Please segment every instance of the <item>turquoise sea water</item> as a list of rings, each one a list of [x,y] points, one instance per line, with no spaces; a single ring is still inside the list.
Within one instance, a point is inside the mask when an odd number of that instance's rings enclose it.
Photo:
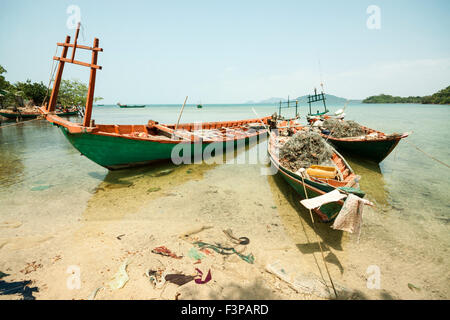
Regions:
[[[449,230],[450,214],[450,169],[415,149],[412,144],[445,163],[450,163],[450,107],[411,104],[397,105],[367,105],[354,103],[346,107],[346,119],[354,120],[364,125],[388,133],[399,132],[411,132],[410,136],[401,142],[391,154],[378,166],[354,157],[347,158],[356,173],[362,176],[361,187],[367,193],[367,197],[376,203],[376,218],[369,216],[365,222],[368,226],[365,245],[383,246],[382,250],[390,251],[389,242],[395,240],[395,249],[402,248],[409,251],[408,259],[412,259],[411,270],[416,258],[421,260],[421,272],[430,271],[432,281],[440,282],[439,277],[446,282],[439,290],[441,298],[448,293],[449,254],[447,248],[450,242]],[[111,173],[82,156],[66,140],[59,130],[44,120],[37,120],[14,125],[10,122],[1,124],[6,126],[0,129],[0,220],[10,220],[33,221],[33,225],[42,232],[64,225],[68,221],[81,217],[98,184],[132,175],[146,169],[136,169],[115,173]],[[176,123],[180,106],[172,105],[149,105],[145,108],[127,109],[107,105],[94,107],[93,116],[97,124],[145,124],[150,119],[165,123]],[[186,106],[180,122],[235,120],[255,117],[254,108],[259,116],[269,115],[278,110],[275,105],[206,105],[201,110],[193,106]],[[306,106],[298,109],[302,117],[306,112]],[[293,110],[283,110],[283,115],[293,115]],[[272,183],[276,177],[267,177],[268,184]],[[330,106],[331,112],[343,106]],[[292,192],[283,186],[283,192]],[[291,230],[294,234],[301,230]],[[253,178],[249,172],[249,181]]]

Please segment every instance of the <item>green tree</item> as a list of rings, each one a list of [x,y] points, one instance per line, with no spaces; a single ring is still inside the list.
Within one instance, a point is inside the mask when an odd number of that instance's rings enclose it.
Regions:
[[[2,66],[0,64],[0,90],[5,91],[9,90],[10,86],[11,86],[9,82],[8,82],[3,74],[5,74],[7,73],[6,69]],[[3,92],[2,94],[4,94]]]
[[[21,91],[23,98],[31,100],[35,103],[33,104],[41,105],[43,102],[47,94],[47,88],[42,82],[38,83],[36,82],[32,83],[29,79],[25,82],[17,82],[14,86],[16,90],[16,94]]]
[[[7,81],[4,75],[8,72],[7,71],[4,67],[0,65],[0,108],[3,108],[9,106],[13,106],[15,105],[14,90],[13,86]]]
[[[78,80],[62,80],[61,83],[58,95],[58,103],[64,106],[84,106],[86,103],[88,89],[87,85]],[[93,102],[103,99],[102,97],[95,97]]]

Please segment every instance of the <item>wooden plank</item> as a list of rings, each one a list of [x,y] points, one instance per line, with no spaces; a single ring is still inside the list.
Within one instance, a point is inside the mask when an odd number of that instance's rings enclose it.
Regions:
[[[102,69],[102,67],[94,64],[91,64],[75,60],[72,61],[71,59],[63,58],[54,56],[53,59],[58,61],[71,63],[79,65],[96,69]],[[96,52],[95,50],[94,52]]]
[[[82,49],[94,51],[98,51],[103,52],[103,48],[95,48],[87,46],[77,44],[76,47],[78,49]],[[74,47],[74,44],[61,43],[57,43],[58,46],[67,47]]]

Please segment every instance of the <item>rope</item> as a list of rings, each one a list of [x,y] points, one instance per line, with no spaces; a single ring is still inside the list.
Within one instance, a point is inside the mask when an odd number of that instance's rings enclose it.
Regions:
[[[312,210],[308,208],[312,222],[313,227],[316,237],[321,253],[322,258],[328,275],[330,281],[336,298],[338,298],[337,292],[335,288],[334,284],[329,271],[327,265],[323,251],[321,244],[321,242],[317,234],[316,228],[314,223],[314,219],[312,214]],[[308,199],[308,195],[307,194],[304,180],[303,175],[301,175],[302,181],[303,186],[306,199]]]
[[[51,69],[50,73],[49,82],[47,87],[47,91],[44,99],[41,106],[44,106],[49,93],[51,82],[53,81],[55,70],[56,72],[55,60],[53,60]],[[55,53],[54,56],[57,56],[58,46],[56,45]]]
[[[450,165],[449,165],[438,159],[429,154],[421,149],[417,146],[411,142],[405,139],[406,142],[411,144],[414,148],[421,152],[433,160],[434,160],[439,163],[447,167],[448,168],[450,168]]]

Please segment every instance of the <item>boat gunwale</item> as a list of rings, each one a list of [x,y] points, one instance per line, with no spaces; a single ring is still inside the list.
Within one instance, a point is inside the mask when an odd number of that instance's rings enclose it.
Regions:
[[[61,118],[56,114],[47,112],[44,107],[38,109],[46,118],[50,122],[56,125],[64,127],[70,134],[80,134],[85,133],[89,134],[114,137],[132,140],[157,142],[158,143],[176,144],[183,143],[203,143],[207,144],[214,143],[224,143],[233,141],[237,141],[256,136],[267,134],[267,129],[260,130],[255,132],[236,135],[232,138],[204,139],[197,138],[191,139],[180,137],[180,140],[175,140],[169,137],[168,140],[156,138],[157,136],[142,137],[110,132],[100,131],[99,126],[134,126],[132,125],[108,125],[100,124],[93,127],[85,127],[78,123],[71,122]],[[226,121],[207,122],[201,123],[201,128],[214,125],[231,126],[241,126],[244,124],[260,122],[266,122],[271,116],[266,116],[268,117]],[[175,127],[175,124],[165,125],[156,124],[158,127],[169,133],[175,132],[169,127]],[[180,124],[181,127],[186,126],[192,127],[195,123],[187,123],[183,124]],[[142,126],[146,127],[146,125],[140,124],[136,126]]]
[[[367,133],[371,133],[375,132],[380,135],[381,133],[381,137],[379,137],[371,139],[361,138],[344,137],[342,138],[334,137],[331,135],[327,135],[320,132],[320,135],[325,138],[329,140],[348,142],[372,142],[389,141],[396,140],[400,141],[400,140],[409,136],[409,133],[405,133],[401,134],[398,136],[391,136],[387,135],[383,132],[363,126],[361,126],[365,131],[367,136]]]

